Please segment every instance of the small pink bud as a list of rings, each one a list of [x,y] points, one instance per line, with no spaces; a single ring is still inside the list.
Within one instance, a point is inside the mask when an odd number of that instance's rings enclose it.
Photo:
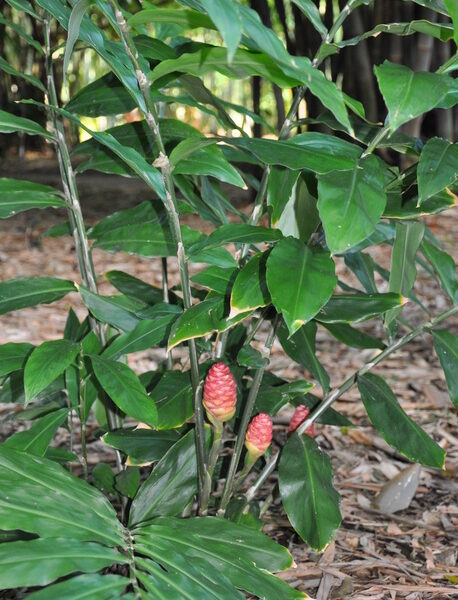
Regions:
[[[291,419],[288,431],[288,433],[292,433],[305,421],[308,416],[310,412],[310,408],[304,405],[299,405],[296,409]],[[304,432],[309,436],[313,438],[314,436],[314,427],[313,422],[312,425]]]
[[[210,369],[205,380],[203,396],[203,405],[206,409],[208,418],[213,422],[222,423],[229,420],[235,414],[237,398],[237,387],[236,382],[228,366],[223,363],[215,363]]]
[[[245,441],[245,445],[251,457],[255,459],[263,455],[271,444],[272,438],[272,432],[273,428],[271,419],[267,413],[261,413],[253,418],[247,429]]]

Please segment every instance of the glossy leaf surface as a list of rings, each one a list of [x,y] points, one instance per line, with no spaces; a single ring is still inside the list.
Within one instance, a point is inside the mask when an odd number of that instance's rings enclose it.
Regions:
[[[439,358],[442,367],[444,371],[446,381],[451,401],[453,402],[454,406],[458,408],[458,339],[453,333],[446,330],[433,330],[434,347]]]
[[[18,279],[8,280],[0,282],[0,315],[16,310],[37,305],[41,303],[50,303],[63,297],[68,293],[76,290],[74,284],[70,281],[49,277],[31,277]]]

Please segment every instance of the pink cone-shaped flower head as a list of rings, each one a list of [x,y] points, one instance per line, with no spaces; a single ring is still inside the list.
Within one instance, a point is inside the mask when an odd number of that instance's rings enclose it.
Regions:
[[[304,405],[299,405],[296,409],[291,419],[288,431],[288,433],[294,432],[306,419],[310,412],[310,408]],[[313,438],[314,436],[314,427],[313,422],[312,425],[304,432],[308,435]]]
[[[237,399],[237,387],[236,382],[228,366],[221,362],[212,365],[205,380],[203,396],[203,404],[207,412],[208,418],[213,422],[222,423],[231,419],[235,412]]]
[[[272,431],[273,429],[271,417],[266,413],[261,413],[253,418],[247,429],[245,441],[245,445],[251,457],[255,459],[263,455],[270,445],[272,440]]]

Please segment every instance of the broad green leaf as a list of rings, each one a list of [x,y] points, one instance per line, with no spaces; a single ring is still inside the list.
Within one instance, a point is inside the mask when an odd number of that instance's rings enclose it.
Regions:
[[[288,141],[278,141],[266,139],[242,138],[224,138],[225,142],[229,145],[246,150],[254,155],[262,162],[269,165],[280,165],[292,170],[308,169],[320,174],[324,174],[334,170],[341,171],[352,170],[361,153],[361,148],[355,145],[330,135],[313,132],[296,135]]]
[[[298,6],[311,23],[321,36],[321,37],[325,37],[327,33],[327,30],[321,19],[320,13],[318,8],[316,4],[311,0],[292,0],[293,3]]]
[[[158,419],[157,430],[168,430],[180,427],[190,419],[194,413],[193,402],[193,392],[189,372],[171,371],[167,371],[161,378],[150,393],[150,396],[155,403],[158,413]]]
[[[392,293],[372,294],[364,294],[340,294],[332,296],[330,300],[316,316],[317,320],[324,323],[358,323],[369,319],[384,313],[394,308],[400,307],[407,301],[399,294]]]
[[[353,252],[351,253],[346,253],[344,256],[345,263],[356,276],[368,293],[377,293],[374,276],[374,261],[370,255],[362,252]]]
[[[311,321],[302,327],[293,335],[289,337],[289,332],[285,325],[281,323],[277,331],[278,338],[286,354],[295,361],[307,369],[320,384],[324,392],[328,391],[330,387],[330,378],[318,359],[315,352],[315,342],[317,327],[316,323]]]
[[[265,368],[269,362],[268,358],[263,357],[260,351],[248,345],[241,348],[237,355],[237,362],[240,366],[244,366],[248,368],[254,369]],[[260,412],[265,412],[261,410]],[[259,399],[259,393],[258,396]]]
[[[44,456],[49,444],[54,436],[59,426],[61,426],[66,419],[68,414],[68,408],[62,408],[62,409],[52,412],[36,420],[28,430],[18,432],[9,437],[4,443],[8,447],[35,455],[40,456]]]
[[[44,539],[33,539],[26,542],[19,541],[0,544],[0,588],[5,589],[11,589],[21,587],[43,586],[72,573],[85,572],[96,572],[117,563],[126,563],[127,559],[124,555],[113,549],[99,544],[78,541],[71,539]]]
[[[38,208],[41,209],[50,207],[57,208],[66,206],[66,202],[62,199],[60,191],[52,187],[27,181],[7,178],[0,178],[0,219],[4,219],[26,210]]]
[[[434,330],[432,333],[434,342],[434,346],[444,372],[448,390],[451,400],[456,408],[458,408],[458,338],[452,333],[446,330]]]
[[[292,564],[292,557],[286,549],[276,544],[262,533],[227,520],[214,517],[188,519],[160,518],[135,530],[134,535],[138,550],[166,568],[177,567],[175,560],[178,556],[185,558],[185,563],[178,563],[186,575],[186,565],[190,565],[199,571],[200,576],[196,581],[207,582],[214,572],[223,573],[233,586],[267,600],[294,600],[305,598],[305,594],[288,586],[280,579],[270,574],[289,568]],[[239,597],[226,584],[220,592],[205,597],[227,599]]]
[[[79,575],[52,585],[41,590],[28,595],[29,600],[71,600],[108,600],[120,597],[124,589],[130,584],[130,580],[119,575],[94,573]]]
[[[386,196],[384,190],[384,173],[380,161],[372,155],[357,161],[353,170],[339,173],[332,172],[319,178],[318,187],[318,208],[326,235],[327,245],[333,254],[346,251],[372,234],[383,213],[386,203]]]
[[[181,513],[197,492],[197,468],[194,430],[191,430],[170,448],[157,464],[149,478],[143,483],[132,504],[129,517],[129,525],[132,526],[157,516],[175,516]]]
[[[21,132],[30,135],[40,135],[48,139],[53,139],[53,136],[45,129],[40,125],[29,119],[17,116],[2,110],[0,110],[0,133],[10,133]],[[52,190],[55,192],[54,188],[47,188],[48,190]],[[41,186],[44,188],[48,186]]]
[[[220,32],[227,47],[228,62],[231,63],[240,42],[242,33],[242,22],[238,7],[238,3],[232,0],[201,0],[201,3]]]
[[[231,298],[231,315],[265,306],[270,303],[271,299],[266,280],[266,262],[268,257],[268,253],[258,253],[246,264],[238,274],[233,284]]]
[[[444,15],[447,15],[447,10],[445,4],[445,0],[411,0],[415,3],[431,10],[438,12]]]
[[[415,259],[417,251],[423,238],[425,227],[424,223],[414,221],[396,222],[396,236],[392,250],[391,267],[389,286],[390,292],[398,293],[405,297],[409,295],[413,287],[416,276],[416,268]],[[392,322],[400,313],[400,308],[387,313],[385,320],[386,325]]]
[[[153,305],[163,301],[163,293],[161,289],[151,285],[127,273],[120,271],[110,271],[105,274],[108,280],[114,287],[127,296],[143,301],[147,304]]]
[[[68,293],[77,290],[71,281],[48,277],[30,277],[3,281],[0,284],[0,315],[16,310],[37,305],[41,303],[50,303],[63,297]]]
[[[453,23],[454,33],[454,40],[456,45],[458,46],[458,7],[457,3],[453,0],[444,0],[445,6],[451,18]]]
[[[140,471],[138,467],[130,467],[123,470],[118,473],[115,480],[115,489],[124,496],[128,498],[133,499],[135,496],[139,487],[140,481]]]
[[[65,80],[73,49],[78,38],[81,22],[88,8],[92,2],[92,0],[77,0],[73,6],[68,25],[68,36],[65,49],[63,64],[63,76]]]
[[[427,260],[433,267],[440,279],[442,287],[450,298],[452,302],[456,301],[458,293],[458,286],[456,274],[456,268],[455,263],[452,257],[425,239],[424,238],[421,244],[421,249]]]
[[[0,70],[10,75],[23,79],[28,83],[33,86],[37,88],[42,92],[45,93],[46,91],[45,87],[39,79],[32,75],[26,74],[16,69],[5,60],[4,58],[0,57]],[[7,116],[9,121],[10,114],[3,111],[0,112],[2,113],[1,117]],[[24,122],[31,122],[27,119],[23,119]],[[36,128],[39,125],[34,124]],[[47,133],[46,137],[50,137]],[[34,134],[38,133],[36,130]],[[1,120],[3,121],[3,117]]]
[[[312,249],[293,237],[289,237],[282,240],[274,247],[267,260],[267,282],[273,303],[277,310],[282,313],[291,335],[295,333],[301,326],[315,316],[320,309],[328,301],[337,282],[334,263],[327,251],[323,249]],[[295,279],[291,279],[291,273],[296,273]]]
[[[106,433],[102,438],[104,442],[111,446],[120,450],[128,456],[128,463],[132,465],[138,465],[159,461],[167,451],[179,438],[179,434],[174,431],[154,431],[150,429],[121,429]]]
[[[304,242],[308,241],[320,223],[320,218],[317,207],[316,178],[310,173],[303,173],[297,180],[287,201],[279,218],[276,227],[282,232],[285,237],[290,236],[294,237]],[[297,174],[297,172],[289,171],[290,173]]]
[[[330,407],[319,417],[317,418],[316,422],[318,423],[340,427],[346,427],[353,428],[354,426],[351,421],[331,407]],[[304,398],[297,397],[291,400],[291,404],[294,406],[298,406],[300,404],[304,404],[309,407],[310,411],[314,410],[322,401],[322,399],[309,392]]]
[[[205,147],[198,149],[190,155],[178,162],[174,167],[173,172],[177,175],[179,174],[190,175],[211,176],[223,182],[242,188],[246,188],[244,181],[238,172],[229,162],[224,156],[220,148],[213,145],[210,147]]]
[[[391,63],[386,60],[383,64],[374,69],[382,95],[389,111],[389,125],[392,133],[403,124],[436,107],[444,100],[453,82],[447,75],[425,72],[414,72],[402,65]]]
[[[14,8],[20,11],[23,11],[28,14],[34,17],[37,21],[41,22],[42,20],[40,16],[33,8],[31,3],[27,0],[6,0],[9,5]]]
[[[256,400],[255,409],[256,412],[265,412],[272,416],[278,413],[279,410],[289,402],[293,402],[295,398],[302,398],[315,386],[312,382],[305,380],[298,380],[291,383],[287,383],[271,386],[261,386]]]
[[[376,338],[350,326],[346,323],[324,323],[324,327],[337,339],[348,346],[364,349],[368,348],[369,349],[374,348],[381,349],[385,349],[385,344]]]
[[[436,137],[429,140],[425,145],[420,156],[417,170],[418,180],[418,204],[421,205],[428,199],[444,189],[448,186],[452,185],[458,180],[458,144],[453,144],[446,140]]]
[[[309,436],[294,433],[287,442],[282,452],[279,465],[279,487],[283,505],[290,521],[296,531],[314,550],[321,551],[329,544],[339,526],[342,519],[339,508],[340,498],[332,483],[332,466],[329,458]]]
[[[143,386],[134,372],[125,364],[109,359],[103,358],[96,356],[90,356],[95,375],[101,386],[112,400],[123,412],[137,420],[154,428],[157,426],[157,410],[155,404],[148,396]]]
[[[273,225],[277,226],[279,220],[293,192],[296,183],[300,174],[287,168],[275,166],[272,166],[269,173],[267,192],[267,205],[271,207],[271,220]]]
[[[1,528],[8,531],[18,529],[44,537],[97,542],[107,545],[124,547],[123,530],[110,503],[102,494],[82,480],[75,477],[62,467],[53,461],[23,453],[1,444],[0,449],[0,518]]]
[[[16,343],[10,342],[0,346],[0,378],[4,377],[15,371],[22,370],[26,361],[26,359],[34,347],[28,343]]]
[[[191,277],[191,280],[201,286],[215,291],[225,296],[231,289],[236,276],[238,272],[238,269],[230,268],[223,268],[215,266],[211,266]]]
[[[67,111],[83,116],[95,117],[102,116],[108,116],[128,113],[134,109],[136,105],[135,101],[131,95],[113,73],[109,72],[76,92],[65,106]]]
[[[113,297],[105,297],[95,293],[80,285],[79,291],[83,301],[86,306],[96,319],[104,323],[107,323],[123,331],[130,332],[137,327],[141,320],[134,311],[117,303]]]
[[[391,389],[382,378],[373,374],[367,374],[358,378],[358,386],[365,408],[372,423],[386,441],[403,455],[414,462],[418,462],[424,465],[443,469],[445,458],[445,453],[440,446],[428,436],[424,430],[411,420],[401,407]]]
[[[143,320],[138,323],[134,329],[116,338],[104,351],[102,355],[105,358],[117,359],[121,356],[131,353],[149,349],[162,343],[167,340],[167,334],[171,325],[178,315],[171,313],[168,315],[160,317],[153,320]]]
[[[206,336],[214,331],[217,331],[220,327],[224,309],[224,297],[219,296],[207,299],[192,306],[183,313],[175,322],[172,327],[168,342],[168,350],[183,342],[193,338]]]
[[[181,9],[172,9],[154,8],[150,7],[137,13],[130,17],[128,21],[131,26],[135,27],[139,25],[153,23],[169,23],[174,24],[186,29],[192,29],[204,27],[215,30],[215,26],[210,18],[193,10]]]
[[[256,226],[243,223],[235,223],[221,226],[213,232],[201,242],[191,246],[190,251],[191,256],[206,250],[219,246],[232,243],[254,244],[264,242],[275,242],[282,238],[281,232],[261,226]]]
[[[62,374],[74,361],[80,349],[80,345],[68,340],[62,339],[45,342],[34,349],[27,361],[24,371],[24,381],[26,397],[26,404],[37,397],[37,395]]]
[[[402,194],[387,194],[387,204],[383,216],[390,219],[397,219],[408,220],[417,219],[426,216],[439,213],[454,207],[456,203],[456,196],[446,188],[445,190],[431,197],[418,207],[418,198],[414,197],[407,201],[403,201]]]

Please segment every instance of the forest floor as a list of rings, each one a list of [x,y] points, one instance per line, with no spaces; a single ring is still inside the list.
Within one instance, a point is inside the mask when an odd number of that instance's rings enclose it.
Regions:
[[[278,502],[274,501],[267,513],[264,531],[288,547],[297,565],[280,577],[319,600],[331,598],[378,599],[434,599],[458,597],[457,532],[458,517],[456,476],[458,465],[458,418],[448,398],[444,379],[430,336],[424,335],[403,348],[376,368],[375,372],[385,377],[408,414],[430,434],[448,453],[444,472],[422,467],[419,487],[409,507],[393,516],[374,511],[371,503],[387,481],[408,467],[407,461],[389,447],[371,426],[356,389],[352,387],[334,407],[351,420],[356,428],[345,430],[317,425],[317,443],[332,457],[335,485],[341,496],[342,525],[333,543],[321,554],[313,553],[291,529]],[[75,252],[71,238],[42,238],[49,226],[65,221],[64,212],[48,210],[23,213],[0,223],[0,280],[28,276],[55,276],[79,281]],[[55,303],[23,310],[0,317],[0,343],[28,341],[36,344],[61,337],[70,305],[81,318],[86,311],[75,293]],[[86,174],[78,179],[86,223],[91,224],[115,210],[128,207],[150,196],[141,183],[127,179]],[[373,350],[361,351],[341,345],[320,327],[317,338],[318,356],[331,376],[332,385],[338,385],[373,356]],[[159,260],[149,260],[120,253],[111,255],[95,249],[93,256],[102,294],[114,293],[102,274],[110,270],[121,270],[160,286],[161,268]],[[437,283],[421,270],[413,290],[433,315],[446,309],[447,300]],[[449,252],[457,251],[458,223],[456,213],[427,218],[427,223]],[[55,163],[43,160],[22,165],[20,176],[45,183],[59,185]],[[291,380],[309,375],[287,357],[277,343],[273,347],[271,366],[273,372]],[[139,372],[154,369],[163,357],[162,349],[129,355],[129,364]],[[98,461],[111,462],[114,458],[111,449],[93,436],[89,440],[89,464],[91,469]],[[19,427],[16,421],[3,419],[19,407],[3,404],[0,408],[0,441]],[[410,302],[404,309],[405,318],[415,326],[428,318],[416,305]],[[370,252],[382,266],[389,267],[390,247],[377,247]],[[287,419],[290,413],[280,413],[274,432],[277,440],[285,440]],[[18,177],[18,163],[3,163],[0,176]],[[358,287],[342,261],[337,260],[337,272],[343,280]],[[381,324],[369,323],[364,326],[365,331],[383,336]],[[178,282],[174,261],[169,259],[171,284]],[[386,284],[378,279],[379,291],[386,291]],[[266,486],[267,494],[276,483],[272,479]],[[190,216],[189,224],[198,227],[198,221]]]

